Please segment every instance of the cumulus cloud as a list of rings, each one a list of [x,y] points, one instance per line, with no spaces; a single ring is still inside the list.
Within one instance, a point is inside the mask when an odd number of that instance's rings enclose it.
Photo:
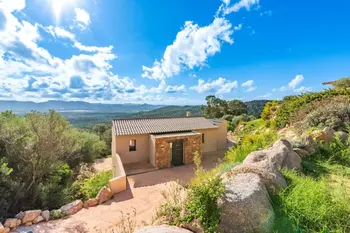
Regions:
[[[195,91],[199,93],[206,93],[204,92],[219,94],[223,94],[231,92],[234,89],[238,87],[238,82],[236,81],[231,81],[224,79],[226,78],[219,77],[218,79],[211,82],[205,82],[204,80],[200,79],[198,80],[198,84],[194,86],[190,87],[190,89]]]
[[[287,86],[283,86],[278,90],[283,91],[289,91],[291,90],[298,93],[303,92],[311,91],[313,89],[310,87],[306,87],[304,86],[298,87],[304,80],[304,79],[303,75],[296,75],[296,77],[292,80],[289,82]]]
[[[85,9],[75,8],[75,14],[76,12],[75,19],[77,24],[79,28],[83,30],[87,28],[90,24],[91,22],[89,13],[84,10]]]
[[[253,80],[249,80],[241,84],[241,86],[247,89],[244,91],[249,92],[256,90],[256,88],[258,87],[254,86],[254,82]]]
[[[160,80],[166,78],[179,74],[184,69],[191,69],[205,65],[208,58],[220,51],[222,43],[226,42],[232,45],[233,41],[230,36],[233,32],[231,23],[227,20],[223,18],[215,18],[213,22],[210,25],[202,27],[190,21],[186,22],[183,28],[177,35],[175,40],[172,45],[167,46],[162,59],[154,62],[153,67],[142,66],[144,72],[141,77]]]

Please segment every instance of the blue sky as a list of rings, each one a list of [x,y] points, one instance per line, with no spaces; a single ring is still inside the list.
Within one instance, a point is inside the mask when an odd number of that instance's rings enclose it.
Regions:
[[[310,0],[277,1],[273,0],[210,0],[205,1],[185,0],[21,0],[0,0],[0,99],[9,100],[30,100],[38,102],[52,99],[74,101],[79,100],[91,102],[113,103],[190,104],[202,104],[206,95],[213,94],[221,98],[246,100],[261,99],[279,99],[284,96],[309,91],[318,91],[324,88],[321,83],[350,75],[350,20],[348,16],[350,1],[340,0],[335,2]]]

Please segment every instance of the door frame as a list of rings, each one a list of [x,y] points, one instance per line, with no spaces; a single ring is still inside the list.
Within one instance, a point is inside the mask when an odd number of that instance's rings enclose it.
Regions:
[[[185,165],[185,141],[188,141],[184,139],[176,139],[174,140],[170,140],[169,143],[172,143],[172,145],[170,157],[170,165],[173,166],[174,166],[176,165],[173,165],[173,143],[177,141],[182,141],[182,164]],[[177,166],[181,166],[182,165],[177,165]]]

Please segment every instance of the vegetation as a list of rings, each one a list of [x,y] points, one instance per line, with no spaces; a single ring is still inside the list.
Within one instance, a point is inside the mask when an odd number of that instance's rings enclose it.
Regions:
[[[96,197],[101,188],[105,186],[112,177],[112,171],[105,171],[93,175],[93,176],[86,178],[81,181],[76,181],[73,185],[74,192],[75,196],[75,198],[85,200]]]
[[[213,95],[210,95],[206,97],[207,106],[206,107],[202,106],[202,108],[205,112],[204,113],[205,117],[210,118],[221,118],[226,115],[235,116],[243,114],[247,114],[247,106],[242,101],[238,100],[233,100],[229,101],[218,98]]]
[[[333,98],[337,96],[343,96],[349,99],[350,91],[346,89],[330,89],[322,92],[314,93],[306,93],[296,96],[289,96],[285,97],[278,108],[276,112],[276,123],[278,128],[282,128],[286,126],[286,125],[290,123],[293,116],[296,112],[303,108],[309,103],[315,101],[319,101],[325,99],[329,99]]]
[[[234,131],[241,122],[247,122],[257,119],[254,116],[245,114],[241,114],[243,115],[235,116],[231,119],[232,120],[228,122],[228,130],[230,131]]]
[[[254,100],[252,101],[248,101],[244,103],[247,105],[247,114],[250,115],[254,116],[256,118],[260,118],[262,113],[265,106],[269,101],[270,100]]]
[[[349,89],[350,87],[350,78],[348,77],[346,78],[342,78],[336,81],[332,84],[335,87],[333,88],[342,89]]]
[[[75,129],[59,114],[51,110],[49,113],[42,113],[34,112],[27,114],[23,117],[19,117],[11,112],[6,112],[0,113],[0,171],[1,175],[0,182],[1,195],[0,198],[1,207],[0,212],[0,219],[9,216],[14,216],[20,210],[40,208],[44,209],[48,208],[52,209],[57,208],[66,203],[72,199],[70,187],[75,178],[80,163],[85,162],[92,162],[95,158],[103,155],[106,145],[101,141],[97,135]]]

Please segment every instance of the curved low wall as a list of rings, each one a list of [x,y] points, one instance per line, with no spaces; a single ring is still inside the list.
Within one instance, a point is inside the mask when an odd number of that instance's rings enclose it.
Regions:
[[[113,194],[118,193],[122,191],[125,191],[127,186],[126,184],[127,182],[126,178],[126,174],[121,160],[119,154],[118,155],[117,153],[112,155],[112,168],[113,178],[108,181],[108,185],[111,190]]]

